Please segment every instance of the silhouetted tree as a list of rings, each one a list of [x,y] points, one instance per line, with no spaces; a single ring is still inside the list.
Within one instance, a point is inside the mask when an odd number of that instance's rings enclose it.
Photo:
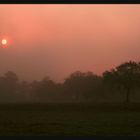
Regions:
[[[30,94],[30,85],[27,81],[23,81],[21,82],[20,83],[20,87],[19,88],[20,94],[19,95],[20,101],[26,101],[24,102],[30,101],[30,97],[31,99]]]
[[[133,89],[139,86],[140,84],[140,63],[132,62],[134,61],[130,61],[125,63],[124,63],[118,66],[114,69],[110,70],[112,71],[107,71],[103,73],[104,82],[107,83],[109,83],[109,85],[117,88],[124,89],[126,94],[126,101],[128,104],[129,100],[129,94],[131,93],[132,89]]]
[[[69,76],[69,77],[65,79],[64,85],[66,89],[66,92],[69,93],[70,93],[71,97],[74,97],[75,99],[81,101],[79,100],[84,100],[89,98],[94,94],[96,93],[101,81],[101,77],[100,77],[96,75],[95,75],[91,72],[84,73],[84,72],[77,71],[73,73]]]
[[[4,76],[0,77],[0,95],[3,96],[3,100],[10,101],[17,100],[17,98],[19,91],[19,83],[18,76],[13,72],[11,71],[9,71],[5,73]]]
[[[38,101],[38,95],[40,91],[40,82],[35,80],[31,83],[30,82],[29,91],[30,97],[30,101],[34,102]]]
[[[42,101],[50,101],[54,98],[58,91],[57,92],[58,87],[57,84],[48,77],[44,77],[46,78],[42,78],[44,79],[40,81],[35,81],[31,84],[31,88],[32,96],[33,96],[35,100],[40,102],[40,101],[44,102]]]

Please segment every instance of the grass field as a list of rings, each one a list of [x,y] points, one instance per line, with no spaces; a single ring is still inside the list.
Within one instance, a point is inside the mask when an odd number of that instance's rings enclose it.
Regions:
[[[85,136],[100,135],[98,136],[110,135],[108,136],[116,135],[120,136],[125,135],[129,136],[140,135],[140,104],[130,104],[129,106],[124,104],[109,104],[105,103],[99,104],[60,104],[54,104],[48,103],[50,104],[0,104],[0,135],[14,135],[18,136],[29,135],[64,136]]]

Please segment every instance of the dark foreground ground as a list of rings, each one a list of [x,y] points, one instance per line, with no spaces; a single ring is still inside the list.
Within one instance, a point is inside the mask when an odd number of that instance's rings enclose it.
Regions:
[[[125,135],[129,136],[136,135],[140,135],[140,104],[130,104],[129,106],[124,104],[113,104],[111,103],[107,104],[104,103],[100,104],[0,104],[0,135],[14,135],[18,136],[29,135],[44,135],[49,136],[47,135],[62,136],[76,136],[107,135],[119,135],[117,136]]]

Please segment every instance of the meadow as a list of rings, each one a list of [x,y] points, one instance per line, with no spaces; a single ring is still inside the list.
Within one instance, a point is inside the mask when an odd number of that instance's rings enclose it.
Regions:
[[[125,135],[130,136],[140,135],[140,104],[136,103],[132,103],[128,105],[120,103],[102,103],[98,104],[72,103],[62,103],[64,104],[56,103],[50,103],[46,104],[0,104],[0,135],[21,136],[31,136],[33,135],[38,136],[42,135],[43,136],[95,136],[93,135],[100,136],[115,136],[113,135],[121,136]]]

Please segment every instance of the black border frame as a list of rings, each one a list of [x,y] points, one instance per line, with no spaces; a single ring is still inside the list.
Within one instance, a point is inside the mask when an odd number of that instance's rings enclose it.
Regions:
[[[140,0],[0,0],[0,4],[140,4]]]

